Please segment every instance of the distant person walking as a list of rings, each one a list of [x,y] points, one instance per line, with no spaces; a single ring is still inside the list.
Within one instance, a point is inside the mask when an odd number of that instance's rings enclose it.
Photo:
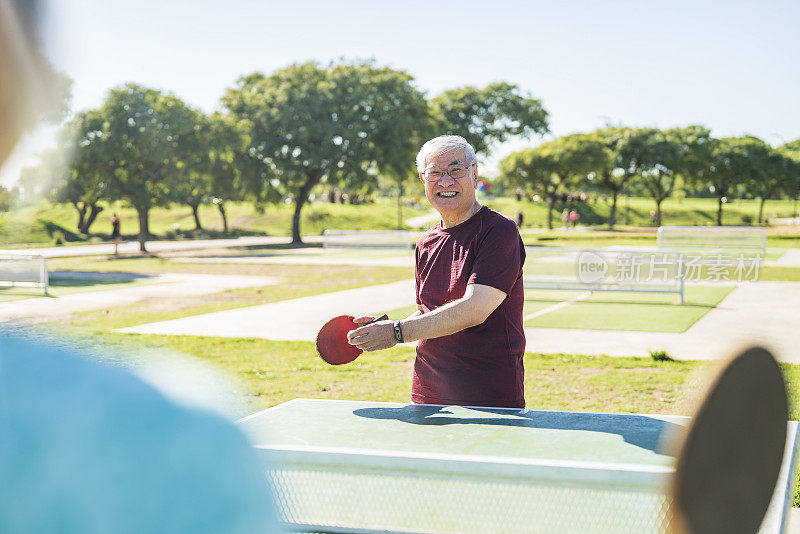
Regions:
[[[569,214],[569,220],[571,223],[573,228],[576,227],[580,217],[578,213],[574,210],[572,210]]]
[[[566,228],[568,227],[569,217],[569,210],[566,208],[562,211],[561,216],[562,225],[565,229]]]
[[[120,220],[115,211],[111,218],[112,231],[111,236],[111,241],[114,245],[114,254],[118,256],[118,247],[120,243]]]

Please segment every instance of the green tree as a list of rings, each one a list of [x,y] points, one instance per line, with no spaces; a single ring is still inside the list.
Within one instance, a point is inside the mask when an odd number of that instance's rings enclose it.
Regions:
[[[610,127],[594,132],[604,149],[604,157],[597,160],[599,164],[595,170],[596,184],[611,193],[612,203],[608,219],[609,228],[613,229],[616,222],[617,205],[619,196],[637,175],[640,149],[645,136],[643,130],[624,127]]]
[[[257,73],[239,79],[235,88],[229,89],[223,99],[224,106],[240,120],[249,122],[249,144],[244,151],[249,162],[244,172],[262,184],[261,194],[271,186],[292,199],[295,207],[292,222],[292,239],[294,243],[301,243],[300,222],[301,211],[314,187],[323,182],[344,184],[348,187],[356,187],[375,179],[379,170],[401,169],[399,162],[404,158],[413,162],[412,140],[419,137],[417,130],[426,126],[397,116],[406,113],[423,118],[419,94],[411,85],[412,78],[407,74],[367,62],[322,67],[315,63],[295,64],[267,76]]]
[[[77,114],[65,127],[59,135],[60,139],[58,151],[62,156],[66,156],[67,166],[51,196],[54,201],[71,203],[78,213],[77,227],[79,232],[88,234],[93,223],[103,208],[99,203],[103,200],[107,200],[106,196],[108,183],[114,172],[113,163],[103,156],[102,152],[91,148],[97,136],[102,134],[104,119],[97,109]]]
[[[548,154],[538,148],[527,149],[510,154],[503,159],[499,165],[501,177],[509,183],[536,193],[547,203],[548,209],[547,220],[548,228],[553,229],[552,212],[556,201],[564,186],[561,176],[557,173],[558,165],[552,154]]]
[[[694,167],[694,182],[702,187],[706,188],[716,196],[718,205],[716,223],[720,227],[723,223],[723,207],[727,199],[734,194],[738,194],[739,187],[744,187],[749,182],[753,188],[753,180],[759,181],[767,166],[768,148],[760,139],[750,136],[715,139],[711,139],[697,160],[698,165]]]
[[[543,144],[536,148],[545,158],[553,172],[557,177],[557,182],[562,189],[578,188],[587,184],[589,175],[608,164],[608,155],[602,143],[594,135],[578,133],[565,136]],[[552,229],[552,212],[556,198],[551,195],[548,207],[548,227]]]
[[[427,101],[422,93],[414,87],[412,76],[388,69],[384,69],[383,74],[376,76],[374,89],[379,100],[379,106],[384,109],[372,135],[372,140],[375,151],[375,160],[380,175],[393,181],[397,190],[398,230],[404,228],[402,213],[402,201],[406,188],[410,184],[417,184],[418,177],[415,161],[416,154],[423,143],[436,134],[437,130]]]
[[[655,222],[659,227],[662,222],[661,203],[672,195],[680,176],[688,173],[690,160],[698,154],[698,148],[706,143],[709,131],[699,126],[690,126],[685,128],[677,128],[662,130],[651,128],[642,128],[637,131],[638,138],[636,144],[630,147],[635,153],[630,161],[635,160],[637,173],[640,184],[656,204],[655,215]]]
[[[207,129],[208,157],[208,171],[210,178],[210,190],[213,195],[212,202],[217,206],[223,225],[223,232],[227,233],[229,229],[225,207],[225,201],[242,200],[253,187],[249,187],[242,172],[242,168],[238,163],[249,141],[246,132],[249,128],[248,124],[237,121],[234,116],[217,112],[208,117],[205,123]]]
[[[767,200],[779,198],[783,194],[792,195],[791,178],[792,161],[780,151],[773,148],[761,140],[753,137],[745,139],[741,150],[746,151],[743,156],[748,160],[744,162],[749,169],[744,179],[744,190],[751,195],[759,199],[758,224],[762,224],[763,220],[764,207]]]
[[[103,120],[101,128],[82,149],[90,151],[112,172],[108,177],[108,186],[110,198],[120,198],[125,200],[137,211],[139,223],[139,238],[140,250],[146,252],[145,243],[149,235],[149,210],[155,206],[168,204],[173,196],[170,192],[175,186],[176,176],[180,176],[181,167],[195,145],[194,139],[200,126],[196,123],[197,113],[176,97],[133,84],[128,84],[121,88],[112,90],[99,112]]]
[[[212,134],[208,118],[198,110],[187,108],[184,113],[182,120],[194,122],[194,131],[189,135],[184,135],[178,144],[179,159],[176,163],[170,181],[171,186],[169,192],[170,199],[176,203],[188,205],[192,211],[196,230],[203,230],[199,215],[199,205],[208,200],[212,193],[212,176],[210,147],[212,140]]]
[[[11,191],[4,186],[0,185],[0,212],[6,212],[10,210],[13,204],[13,195]]]
[[[528,137],[535,134],[543,134],[548,132],[548,114],[543,107],[540,100],[521,94],[517,86],[503,82],[497,82],[480,89],[468,86],[445,91],[431,100],[432,113],[439,132],[459,135],[467,139],[478,153],[487,155],[493,143],[501,143],[513,136]]]
[[[788,158],[787,162],[788,166],[787,173],[788,186],[790,190],[790,195],[794,201],[793,217],[798,217],[798,198],[800,195],[800,139],[799,139],[780,145],[777,149],[784,157]]]

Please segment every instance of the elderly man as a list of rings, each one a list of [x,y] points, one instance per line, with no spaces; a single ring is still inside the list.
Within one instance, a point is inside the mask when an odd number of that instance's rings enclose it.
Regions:
[[[412,398],[415,403],[510,407],[524,407],[524,371],[522,358],[525,346],[522,318],[524,295],[522,272],[525,256],[524,247],[514,221],[478,203],[476,195],[478,168],[474,149],[462,136],[439,136],[425,143],[417,157],[417,166],[429,203],[441,214],[441,221],[418,239],[416,249],[416,292],[417,312],[400,321],[381,321],[361,327],[349,333],[350,343],[368,351],[388,348],[398,343],[419,340],[413,375]],[[363,325],[373,318],[363,317],[355,321]]]

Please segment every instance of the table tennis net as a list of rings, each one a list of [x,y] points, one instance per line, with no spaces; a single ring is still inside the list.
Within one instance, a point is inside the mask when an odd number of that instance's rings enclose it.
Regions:
[[[333,467],[272,465],[266,471],[275,495],[279,516],[297,532],[399,532],[436,533],[453,532],[466,533],[489,532],[497,533],[630,532],[665,532],[667,525],[668,500],[664,492],[656,492],[637,484],[626,485],[518,478],[472,474],[434,473]]]

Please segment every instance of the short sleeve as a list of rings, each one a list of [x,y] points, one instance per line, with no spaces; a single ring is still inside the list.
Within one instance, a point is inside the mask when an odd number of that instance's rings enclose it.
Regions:
[[[478,284],[490,286],[509,294],[521,273],[523,258],[523,245],[517,228],[512,220],[503,219],[488,229],[478,238],[472,272],[467,284]]]

